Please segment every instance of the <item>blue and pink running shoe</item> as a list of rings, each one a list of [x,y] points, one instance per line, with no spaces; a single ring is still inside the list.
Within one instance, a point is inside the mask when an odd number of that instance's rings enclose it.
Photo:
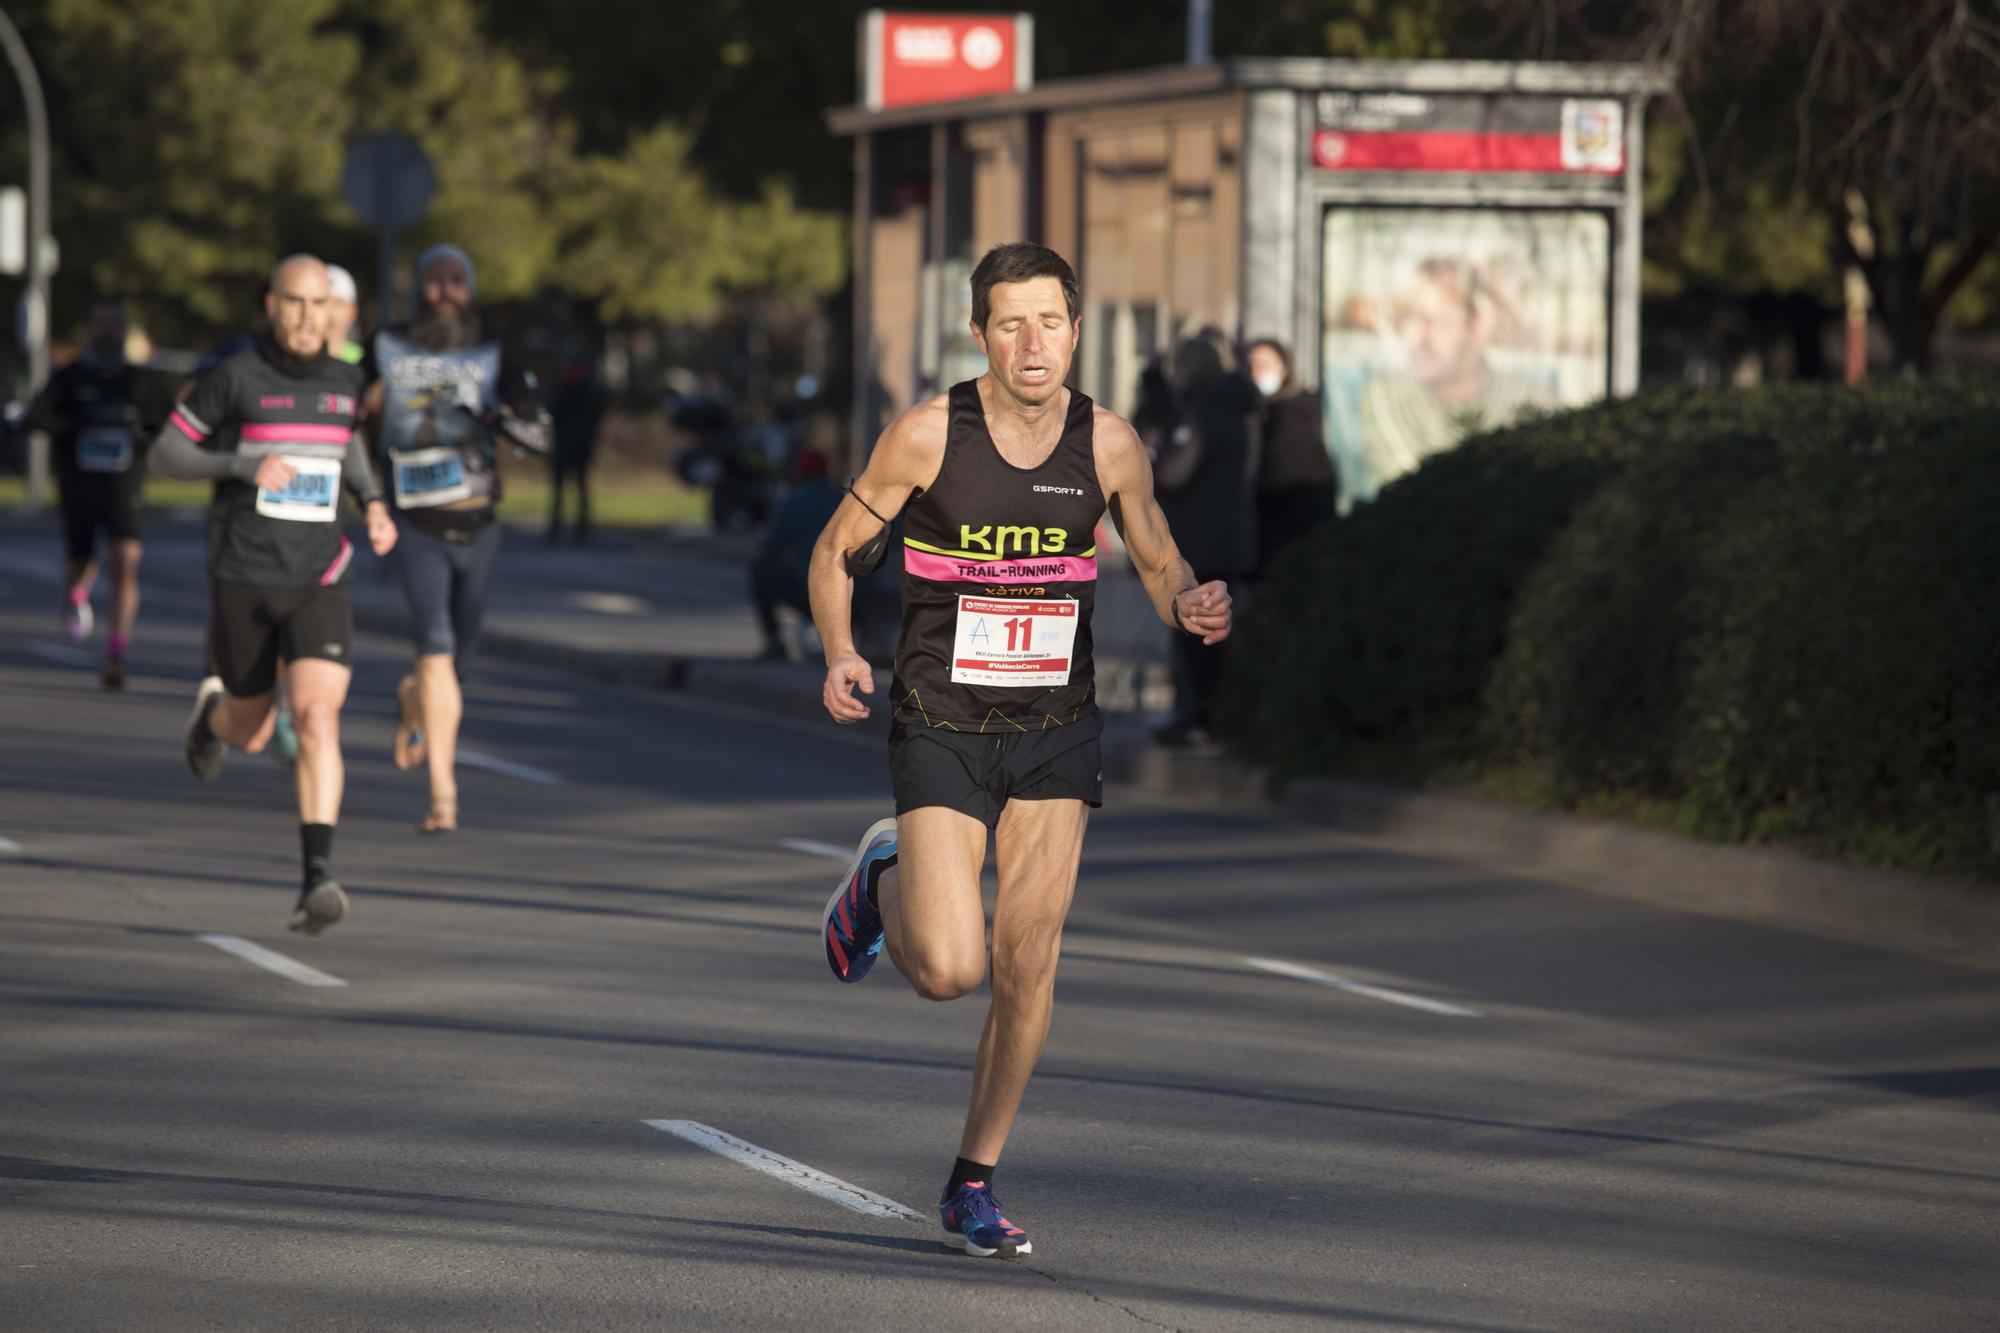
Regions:
[[[858,981],[869,972],[883,944],[884,926],[873,895],[879,874],[897,863],[897,821],[892,815],[875,823],[863,835],[854,860],[826,904],[821,929],[827,962],[835,977],[846,984]]]
[[[1000,1211],[1000,1204],[986,1182],[968,1182],[938,1206],[943,1228],[962,1243],[966,1253],[976,1257],[1013,1257],[1032,1253],[1032,1245],[1025,1231],[1011,1223]]]

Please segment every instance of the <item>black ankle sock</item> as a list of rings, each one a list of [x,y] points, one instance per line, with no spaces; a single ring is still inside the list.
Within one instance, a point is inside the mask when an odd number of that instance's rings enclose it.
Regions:
[[[330,866],[331,849],[335,830],[335,825],[320,823],[301,823],[300,832],[303,866],[303,887],[308,891],[331,877]]]
[[[866,878],[865,895],[870,906],[879,910],[879,899],[878,892],[879,882],[883,874],[897,864],[897,857],[893,855],[877,861],[870,869]]]
[[[954,1167],[941,1196],[941,1202],[949,1199],[964,1185],[970,1183],[985,1183],[991,1185],[996,1169],[995,1165],[981,1164],[960,1157],[955,1159]]]

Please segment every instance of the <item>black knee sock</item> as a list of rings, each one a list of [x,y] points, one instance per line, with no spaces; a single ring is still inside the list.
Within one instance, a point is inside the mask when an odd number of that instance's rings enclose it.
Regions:
[[[303,866],[303,888],[308,891],[331,877],[330,866],[331,849],[335,830],[335,825],[320,823],[301,823],[300,832]]]
[[[991,1186],[996,1169],[995,1165],[981,1164],[960,1157],[955,1159],[954,1167],[941,1196],[941,1202],[949,1199],[965,1184],[982,1182]]]

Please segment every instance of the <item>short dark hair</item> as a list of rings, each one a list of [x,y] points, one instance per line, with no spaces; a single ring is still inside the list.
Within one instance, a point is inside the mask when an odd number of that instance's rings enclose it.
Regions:
[[[1023,282],[1042,277],[1053,277],[1060,283],[1071,323],[1077,319],[1080,299],[1077,276],[1069,263],[1053,250],[1032,242],[1013,242],[994,247],[981,258],[971,274],[972,323],[983,332],[991,315],[991,291],[996,284]]]

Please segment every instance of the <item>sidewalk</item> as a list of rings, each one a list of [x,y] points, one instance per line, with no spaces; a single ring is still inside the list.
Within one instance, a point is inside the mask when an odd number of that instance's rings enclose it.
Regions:
[[[2000,891],[1995,886],[1821,861],[1774,849],[1728,846],[1449,794],[1407,792],[1344,779],[1310,779],[1281,784],[1260,769],[1228,758],[1158,749],[1147,734],[1172,700],[1165,661],[1167,639],[1130,568],[1107,560],[1098,592],[1097,649],[1100,701],[1107,715],[1105,775],[1159,799],[1187,801],[1204,809],[1253,808],[1425,853],[1649,902],[1979,966],[2000,966]],[[812,721],[824,721],[817,647],[801,662],[754,661],[763,644],[748,599],[746,565],[752,542],[699,532],[609,533],[589,548],[547,545],[535,532],[508,531],[480,651],[611,682],[679,691]],[[149,523],[143,580],[192,600],[207,598],[201,524],[156,514]],[[406,612],[391,570],[362,550],[350,580],[358,627],[400,639],[407,631]],[[54,522],[0,517],[0,574],[43,568],[53,584]],[[872,730],[886,731],[890,664],[880,662]],[[788,622],[792,642],[811,637]]]

